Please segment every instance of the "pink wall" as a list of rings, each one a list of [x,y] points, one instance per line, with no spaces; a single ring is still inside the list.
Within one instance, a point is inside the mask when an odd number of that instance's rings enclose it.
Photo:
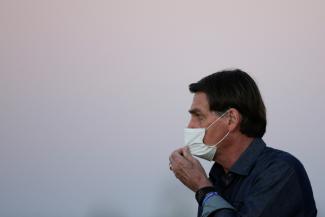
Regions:
[[[181,185],[168,170],[168,157],[170,152],[183,144],[183,130],[188,120],[187,112],[192,98],[187,89],[188,84],[218,70],[230,67],[239,67],[250,73],[258,83],[267,106],[269,123],[265,139],[269,145],[291,152],[303,162],[310,176],[319,210],[319,216],[325,215],[325,209],[320,205],[325,203],[324,177],[321,173],[324,163],[324,114],[325,22],[325,1],[290,1],[286,0],[264,1],[178,1],[120,0],[112,1],[33,0],[27,1],[1,0],[0,5],[0,77],[0,217],[14,216],[53,217],[110,216],[118,217],[139,216],[143,217],[196,216],[196,203],[192,193]]]

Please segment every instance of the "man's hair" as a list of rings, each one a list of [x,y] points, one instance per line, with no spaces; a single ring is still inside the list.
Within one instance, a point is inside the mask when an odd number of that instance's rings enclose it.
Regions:
[[[266,119],[266,110],[259,90],[253,79],[245,72],[238,69],[233,70],[226,70],[215,73],[203,78],[196,83],[189,84],[189,89],[191,93],[204,92],[207,96],[210,108],[210,110],[219,113],[224,112],[230,108],[234,108],[238,110],[242,117],[242,120],[240,124],[240,131],[247,136],[261,138],[265,134],[267,120]]]

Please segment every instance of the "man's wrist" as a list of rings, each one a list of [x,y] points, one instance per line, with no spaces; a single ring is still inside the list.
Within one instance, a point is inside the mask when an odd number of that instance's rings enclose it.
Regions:
[[[195,196],[196,199],[200,206],[201,206],[204,199],[207,194],[213,192],[217,192],[215,188],[212,186],[205,186],[207,187],[200,188],[200,189],[196,191]]]
[[[195,192],[205,187],[213,187],[213,185],[209,179],[207,178],[203,178],[205,179],[201,179],[198,183],[197,181],[196,190],[193,191]]]

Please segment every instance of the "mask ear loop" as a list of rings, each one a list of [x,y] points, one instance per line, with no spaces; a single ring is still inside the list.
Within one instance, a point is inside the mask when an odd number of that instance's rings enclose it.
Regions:
[[[218,142],[214,145],[213,145],[209,147],[214,147],[215,148],[229,135],[230,131],[228,131],[224,137]],[[206,130],[207,131],[211,126],[225,115],[228,111],[227,109],[227,111],[222,114],[222,115],[210,124],[211,125],[207,127]]]
[[[225,112],[218,118],[209,125],[206,129],[206,131],[212,126],[225,115],[228,111]]]
[[[230,131],[228,131],[224,137],[218,142],[214,145],[213,146],[209,146],[212,147],[217,148],[218,145],[229,135]]]

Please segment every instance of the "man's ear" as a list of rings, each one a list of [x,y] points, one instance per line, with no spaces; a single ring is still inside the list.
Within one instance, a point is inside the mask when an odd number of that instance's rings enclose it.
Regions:
[[[241,115],[238,110],[234,108],[230,108],[230,110],[229,108],[227,112],[228,114],[227,113],[228,121],[228,126],[230,131],[234,131],[235,129],[239,128],[241,121]]]

